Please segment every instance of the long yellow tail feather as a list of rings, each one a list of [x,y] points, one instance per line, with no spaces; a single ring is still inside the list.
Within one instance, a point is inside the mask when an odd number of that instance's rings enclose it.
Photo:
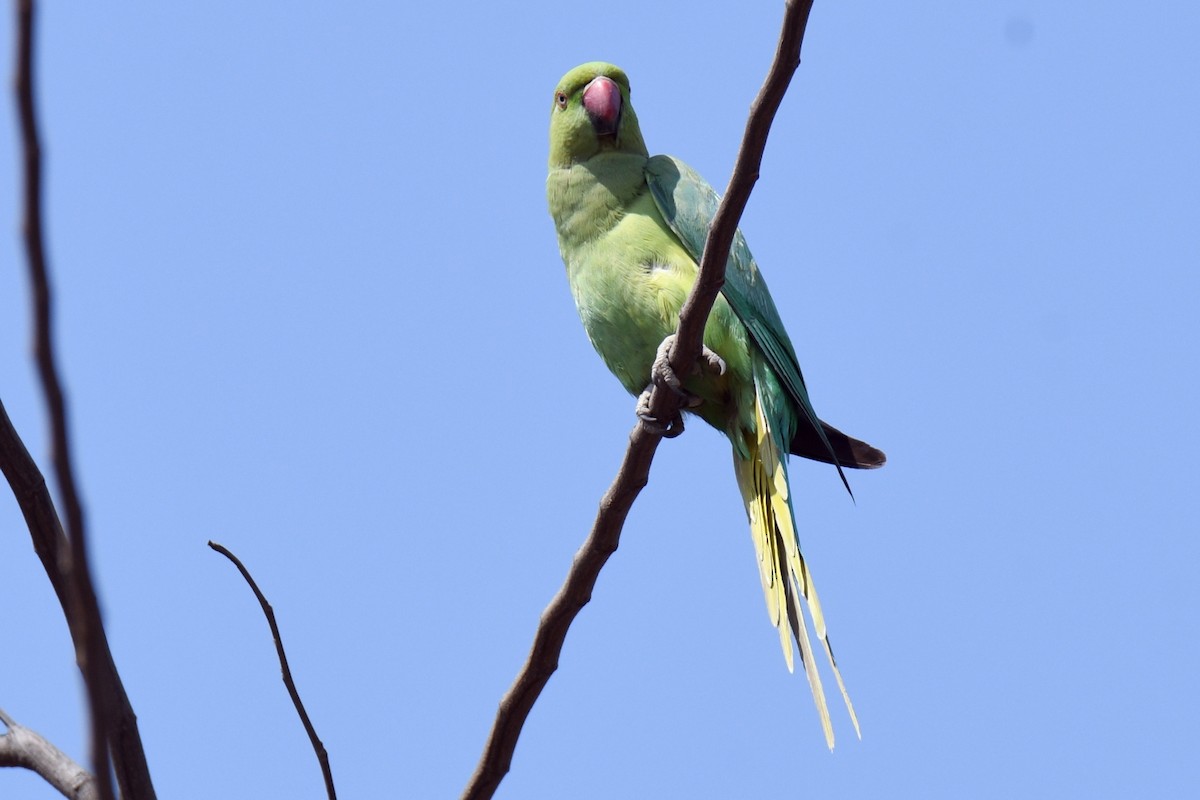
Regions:
[[[799,647],[802,665],[811,688],[827,744],[832,750],[834,738],[827,702],[814,657],[803,609],[796,596],[803,598],[812,620],[815,635],[822,643],[856,732],[861,739],[859,724],[829,643],[824,615],[808,566],[800,552],[790,505],[786,470],[764,411],[761,397],[756,393],[756,418],[757,428],[755,440],[747,443],[748,460],[735,455],[735,471],[746,505],[769,617],[777,629],[789,671],[794,669],[792,642],[793,635]]]

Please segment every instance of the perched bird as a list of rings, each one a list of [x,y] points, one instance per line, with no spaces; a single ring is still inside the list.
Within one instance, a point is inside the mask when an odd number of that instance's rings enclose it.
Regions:
[[[684,395],[686,408],[726,435],[732,444],[735,472],[748,515],[770,619],[778,631],[788,668],[793,669],[792,637],[797,643],[829,748],[835,743],[827,704],[813,655],[804,606],[831,665],[857,733],[860,728],[829,644],[824,615],[797,537],[786,463],[788,453],[834,464],[845,482],[842,467],[872,468],[884,465],[885,454],[821,421],[812,408],[792,343],[740,230],[735,236],[727,264],[726,281],[706,323],[703,354],[694,371],[679,378],[670,372],[667,356],[683,302],[694,283],[707,232],[720,200],[712,188],[684,162],[666,155],[649,156],[632,106],[627,74],[609,63],[591,62],[567,72],[553,92],[547,196],[570,286],[588,337],[608,367],[639,401],[639,413],[651,426],[646,398],[656,376]],[[678,420],[659,428],[668,436],[678,431]]]

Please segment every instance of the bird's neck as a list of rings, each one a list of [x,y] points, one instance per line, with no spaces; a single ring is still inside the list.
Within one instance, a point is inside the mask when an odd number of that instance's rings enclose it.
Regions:
[[[560,246],[565,253],[609,232],[620,220],[633,199],[646,190],[645,172],[646,156],[634,153],[602,152],[582,163],[551,169],[547,179],[547,191],[550,210],[556,225]]]

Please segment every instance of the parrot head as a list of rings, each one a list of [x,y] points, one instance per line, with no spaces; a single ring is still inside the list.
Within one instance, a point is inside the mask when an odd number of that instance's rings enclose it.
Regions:
[[[590,62],[573,69],[564,76],[555,89],[552,108],[550,135],[551,147],[549,164],[553,167],[567,167],[585,161],[598,153],[609,151],[647,155],[635,112],[629,102],[630,89],[627,75],[616,66],[602,62]]]

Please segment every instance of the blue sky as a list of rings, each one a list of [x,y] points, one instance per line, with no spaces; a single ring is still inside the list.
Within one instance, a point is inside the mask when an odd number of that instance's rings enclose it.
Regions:
[[[543,195],[550,92],[566,69],[599,57],[626,68],[649,149],[682,157],[722,189],[777,36],[781,5],[609,4],[48,4],[41,21],[39,89],[48,163],[48,235],[59,304],[59,342],[109,639],[137,710],[160,797],[322,797],[321,776],[281,684],[265,622],[235,569],[203,545],[215,538],[243,557],[276,608],[298,684],[328,750],[342,796],[457,797],[474,767],[495,712],[624,452],[634,405],[592,352],[575,315]],[[858,503],[850,503],[831,468],[793,462],[800,529],[864,734],[861,743],[836,708],[837,751],[826,752],[804,679],[787,673],[767,618],[725,440],[698,423],[659,449],[652,475],[525,731],[498,797],[1180,797],[1200,783],[1195,508],[1200,178],[1199,7],[1181,2],[1088,5],[1009,3],[842,4],[816,3],[800,69],[778,118],[742,225],[797,346],[818,412],[889,453],[885,470],[851,476]],[[11,496],[0,492],[0,572],[9,611],[0,617],[0,707],[82,759],[83,706],[65,627]],[[33,453],[45,462],[44,424],[29,358],[24,270],[17,236],[15,119],[6,102],[0,218],[0,394]],[[0,773],[3,797],[55,797],[33,777]]]

